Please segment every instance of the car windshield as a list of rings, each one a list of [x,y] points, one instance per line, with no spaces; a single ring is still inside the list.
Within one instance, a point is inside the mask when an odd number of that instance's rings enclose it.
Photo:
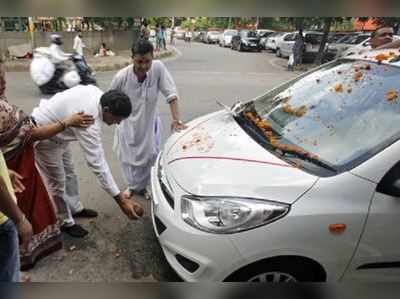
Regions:
[[[309,164],[312,159],[316,164],[312,167],[306,168],[312,173],[322,176],[327,176],[351,169],[367,159],[395,141],[400,137],[400,127],[394,124],[400,123],[400,101],[396,100],[399,89],[398,84],[400,77],[400,68],[392,66],[363,61],[346,59],[333,62],[322,67],[309,74],[282,85],[254,101],[247,104],[241,115],[242,119],[252,120],[262,134],[257,137],[265,147],[290,162],[291,156],[283,153],[290,152],[294,156],[308,158],[304,165]],[[321,174],[322,168],[328,173]],[[249,134],[255,139],[254,135]]]
[[[224,34],[228,36],[232,36],[237,34],[237,32],[235,31],[226,31]]]
[[[369,35],[358,35],[360,36],[356,36],[347,41],[346,44],[350,44],[354,45],[358,44],[362,42],[368,38],[369,38]]]
[[[343,37],[339,39],[338,39],[336,43],[345,43],[356,36],[358,36],[353,34],[349,34],[347,35],[346,35]]]
[[[257,37],[257,33],[253,31],[243,31],[242,34],[243,37]]]
[[[331,43],[335,43],[337,42],[345,36],[344,34],[334,34],[328,37],[328,42]]]

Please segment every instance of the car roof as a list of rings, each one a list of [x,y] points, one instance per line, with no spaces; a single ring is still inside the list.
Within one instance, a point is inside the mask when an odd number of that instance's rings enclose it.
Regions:
[[[352,59],[368,61],[378,63],[400,67],[400,49],[398,48],[393,48],[391,49],[372,50],[367,52],[354,54],[352,55],[347,56],[343,59]]]

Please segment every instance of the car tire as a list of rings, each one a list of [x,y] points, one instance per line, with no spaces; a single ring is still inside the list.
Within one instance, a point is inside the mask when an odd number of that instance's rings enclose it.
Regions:
[[[300,260],[293,261],[289,259],[290,260],[277,259],[279,260],[262,261],[258,263],[251,264],[243,268],[231,275],[224,281],[235,282],[265,282],[269,283],[300,282],[317,282],[324,281],[324,279],[319,278],[317,273],[313,272],[313,267],[308,262]]]

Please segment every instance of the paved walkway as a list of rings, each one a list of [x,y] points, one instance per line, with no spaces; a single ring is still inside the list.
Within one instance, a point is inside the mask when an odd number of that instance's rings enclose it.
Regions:
[[[123,68],[131,63],[131,53],[129,49],[124,51],[119,51],[116,56],[108,57],[103,57],[85,56],[86,59],[91,68],[96,71],[108,71],[117,70]],[[6,71],[10,72],[29,71],[30,59],[16,59],[18,60],[6,61]],[[159,52],[158,51],[154,53],[156,59],[162,59],[176,55],[176,49],[170,46],[167,50]]]

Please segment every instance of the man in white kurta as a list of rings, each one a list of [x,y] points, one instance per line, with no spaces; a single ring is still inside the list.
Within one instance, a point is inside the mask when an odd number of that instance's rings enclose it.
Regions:
[[[76,36],[75,35],[74,41],[73,48],[75,52],[84,57],[83,48],[87,46],[83,43],[82,38],[82,34],[79,30]]]
[[[157,108],[157,102],[160,92],[164,96],[171,109],[172,118],[171,129],[174,131],[179,131],[187,127],[179,120],[178,103],[178,94],[176,86],[172,77],[162,62],[158,60],[153,60],[153,47],[150,41],[144,40],[139,40],[132,49],[133,64],[128,66],[117,73],[112,82],[110,88],[120,90],[129,96],[132,106],[132,112],[129,117],[116,127],[114,138],[114,145],[113,149],[121,163],[123,174],[129,189],[134,194],[145,194],[145,190],[149,183],[150,179],[150,172],[159,151],[160,145],[160,123]]]
[[[116,200],[123,212],[131,219],[138,218],[134,208],[137,204],[124,193],[122,193],[116,184],[106,160],[102,144],[102,123],[110,125],[119,123],[131,113],[131,105],[127,95],[113,89],[104,94],[98,87],[90,85],[86,86],[80,85],[57,94],[48,100],[42,99],[39,106],[33,110],[32,115],[39,126],[61,121],[68,115],[75,112],[84,112],[94,117],[94,124],[87,128],[79,128],[69,127],[51,139],[40,141],[35,147],[36,161],[47,183],[50,192],[57,206],[59,219],[65,231],[75,237],[83,237],[88,232],[75,223],[72,215],[75,210],[80,208],[78,185],[74,183],[66,186],[69,177],[74,176],[69,146],[70,142],[78,141],[83,151],[87,164],[96,176],[101,187]],[[66,187],[70,189],[67,193],[77,195],[72,197],[66,196]]]

